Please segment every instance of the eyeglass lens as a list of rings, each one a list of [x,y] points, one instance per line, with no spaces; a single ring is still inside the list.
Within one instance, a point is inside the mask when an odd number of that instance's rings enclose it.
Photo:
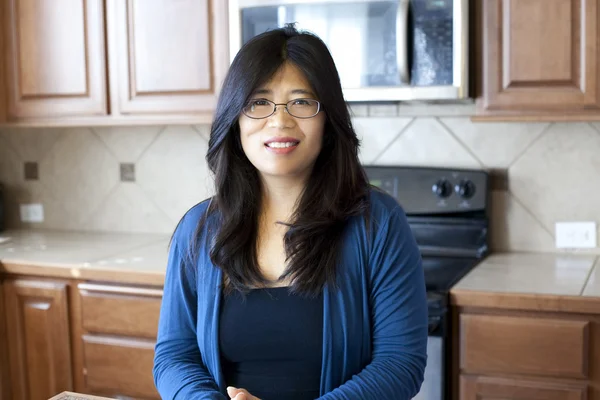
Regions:
[[[286,104],[288,113],[294,117],[303,118],[309,118],[314,116],[319,112],[320,106],[319,101],[312,99],[294,99]],[[251,118],[265,118],[271,115],[275,112],[275,107],[281,107],[281,104],[277,105],[275,103],[265,99],[255,99],[250,101],[246,107],[244,107],[243,112]]]

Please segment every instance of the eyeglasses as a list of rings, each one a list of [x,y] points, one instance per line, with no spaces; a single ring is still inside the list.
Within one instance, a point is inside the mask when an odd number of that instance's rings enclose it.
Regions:
[[[257,119],[261,119],[266,118],[272,115],[276,112],[278,106],[284,106],[288,114],[294,117],[303,119],[315,117],[321,111],[321,105],[319,101],[312,99],[300,98],[298,99],[294,99],[286,103],[278,104],[266,99],[251,99],[248,103],[242,110],[244,114],[250,118]]]

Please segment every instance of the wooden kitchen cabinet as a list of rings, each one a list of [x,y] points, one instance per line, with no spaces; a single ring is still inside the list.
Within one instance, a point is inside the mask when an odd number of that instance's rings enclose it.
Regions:
[[[71,360],[71,347],[67,299],[68,283],[63,281],[16,278],[5,280],[3,284],[6,315],[7,339],[9,359],[8,363],[12,397],[13,400],[38,400],[47,399],[63,391],[73,390]]]
[[[0,24],[0,124],[6,122],[7,116],[6,117],[7,109],[6,98],[7,92],[5,84],[5,79],[6,75],[4,71],[4,64],[5,64],[2,60],[6,53],[5,46],[4,30],[3,25]],[[4,15],[5,11],[1,3],[0,5],[0,21],[2,24],[5,19]],[[0,393],[2,392],[0,389]]]
[[[460,381],[461,395],[461,399],[468,400],[495,399],[534,400],[588,400],[586,383],[574,383],[564,384],[547,381],[523,380],[508,379],[502,378],[462,375]]]
[[[545,301],[547,305],[558,304],[555,300],[534,299],[519,309],[518,300],[512,300],[506,294],[501,302],[512,305],[511,309],[498,306],[487,308],[483,306],[471,305],[457,307],[453,313],[456,328],[455,343],[455,385],[458,399],[469,400],[496,398],[519,400],[600,400],[600,315],[567,312],[569,299],[560,298],[564,312],[551,312],[538,310]],[[585,303],[585,298],[577,306]],[[535,301],[534,307],[528,308]],[[588,301],[585,307],[591,306]]]
[[[218,84],[223,78],[228,66],[227,51],[228,45],[226,1],[217,0],[182,0],[174,2],[139,0],[107,0],[107,21],[109,44],[108,48],[110,72],[111,105],[114,112],[127,115],[213,112],[216,105]]]
[[[9,124],[36,126],[103,125],[131,125],[165,123],[202,123],[211,121],[220,86],[229,65],[227,1],[218,0],[180,0],[172,2],[153,0],[70,0],[64,4],[43,0],[6,0],[0,7],[0,38],[7,42],[3,51],[5,89],[0,95],[6,93],[6,119]]]
[[[7,92],[8,119],[44,118],[66,116],[90,116],[103,115],[107,113],[106,91],[104,11],[103,0],[73,0],[59,3],[43,0],[5,0],[2,26],[6,43],[2,58],[5,63]]]
[[[84,386],[77,391],[103,396],[118,398],[161,399],[154,385],[152,372],[155,346],[163,289],[157,288],[88,283],[79,283],[78,290],[79,313],[77,325],[82,328],[76,333],[76,339],[81,345],[80,355],[84,373]]]
[[[503,120],[573,120],[600,119],[600,73],[599,30],[600,0],[483,0],[474,3],[477,17],[480,63],[476,68],[481,71],[479,82],[478,117]]]
[[[4,303],[4,285],[1,276],[0,279],[0,400],[10,400],[10,386],[9,365],[7,341],[6,320],[6,309]]]
[[[0,400],[46,400],[66,390],[112,398],[145,399],[161,399],[154,384],[152,371],[162,296],[162,287],[101,283],[72,280],[59,280],[6,274],[0,276]]]

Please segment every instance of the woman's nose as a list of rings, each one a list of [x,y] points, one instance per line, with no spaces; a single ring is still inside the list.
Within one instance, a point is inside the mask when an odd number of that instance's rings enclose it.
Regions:
[[[291,127],[295,124],[294,119],[287,111],[285,105],[277,105],[275,111],[268,119],[268,126],[275,128],[286,128]]]

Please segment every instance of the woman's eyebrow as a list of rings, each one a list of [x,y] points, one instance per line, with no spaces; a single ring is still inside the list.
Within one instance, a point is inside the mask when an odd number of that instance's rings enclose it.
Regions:
[[[294,89],[289,92],[289,94],[298,94],[310,96],[314,96],[314,93],[310,90],[298,88],[299,89]],[[274,93],[270,90],[265,88],[261,88],[256,90],[253,93],[253,95],[268,95]]]
[[[295,89],[290,92],[292,94],[299,94],[311,96],[314,96],[314,94],[312,91],[304,89]]]

